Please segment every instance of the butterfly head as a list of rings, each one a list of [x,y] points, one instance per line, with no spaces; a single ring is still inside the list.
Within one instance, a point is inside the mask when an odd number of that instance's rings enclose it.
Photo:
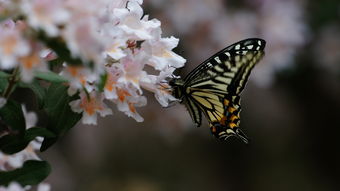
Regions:
[[[180,100],[181,100],[181,99],[183,95],[183,89],[184,81],[180,78],[172,78],[169,82],[168,84],[171,86],[172,91],[172,95],[176,98]]]

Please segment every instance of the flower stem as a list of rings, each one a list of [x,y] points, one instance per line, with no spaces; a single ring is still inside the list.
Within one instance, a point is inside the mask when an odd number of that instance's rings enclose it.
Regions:
[[[13,88],[14,88],[14,86],[17,81],[16,76],[17,78],[17,74],[19,70],[19,69],[20,68],[16,67],[13,72],[10,78],[8,79],[8,83],[9,83],[5,91],[4,92],[3,97],[7,99],[8,99],[11,93]]]

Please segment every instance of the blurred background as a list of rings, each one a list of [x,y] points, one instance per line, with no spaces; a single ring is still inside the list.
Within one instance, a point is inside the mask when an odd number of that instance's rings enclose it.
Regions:
[[[242,95],[241,127],[251,140],[248,146],[236,139],[230,139],[226,142],[218,142],[211,134],[205,120],[200,128],[196,129],[183,105],[178,104],[169,108],[162,108],[150,93],[148,95],[148,105],[138,110],[144,118],[144,123],[138,123],[115,109],[113,116],[100,119],[98,126],[85,126],[80,123],[54,146],[41,156],[51,163],[53,170],[47,181],[51,183],[53,191],[99,191],[166,191],[211,190],[216,191],[239,190],[321,190],[326,191],[339,190],[340,182],[340,10],[340,0],[309,1],[305,0],[144,0],[143,6],[145,13],[162,21],[163,36],[175,36],[181,40],[175,51],[188,60],[186,66],[177,73],[183,77],[204,60],[216,52],[230,44],[249,37],[258,37],[267,40],[266,56],[253,71],[246,89]]]

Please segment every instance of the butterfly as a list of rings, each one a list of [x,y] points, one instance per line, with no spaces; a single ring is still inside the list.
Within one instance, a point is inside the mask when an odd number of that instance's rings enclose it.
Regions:
[[[263,39],[254,38],[250,38],[235,43],[225,48],[212,56],[198,66],[184,78],[172,78],[169,82],[171,89],[171,94],[181,102],[187,109],[193,121],[197,126],[201,126],[202,114],[207,118],[212,134],[220,140],[225,140],[233,135],[248,143],[248,137],[240,130],[240,115],[241,107],[240,100],[240,95],[246,84],[252,69],[264,55],[264,50],[266,43]]]

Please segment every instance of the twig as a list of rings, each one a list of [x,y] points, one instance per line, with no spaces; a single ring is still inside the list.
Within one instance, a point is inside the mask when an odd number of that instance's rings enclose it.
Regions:
[[[13,72],[11,76],[8,80],[8,84],[9,83],[3,95],[4,98],[8,99],[10,95],[10,93],[11,93],[14,86],[17,81],[16,76],[17,78],[17,74],[19,70],[19,69],[20,68],[16,67]]]

